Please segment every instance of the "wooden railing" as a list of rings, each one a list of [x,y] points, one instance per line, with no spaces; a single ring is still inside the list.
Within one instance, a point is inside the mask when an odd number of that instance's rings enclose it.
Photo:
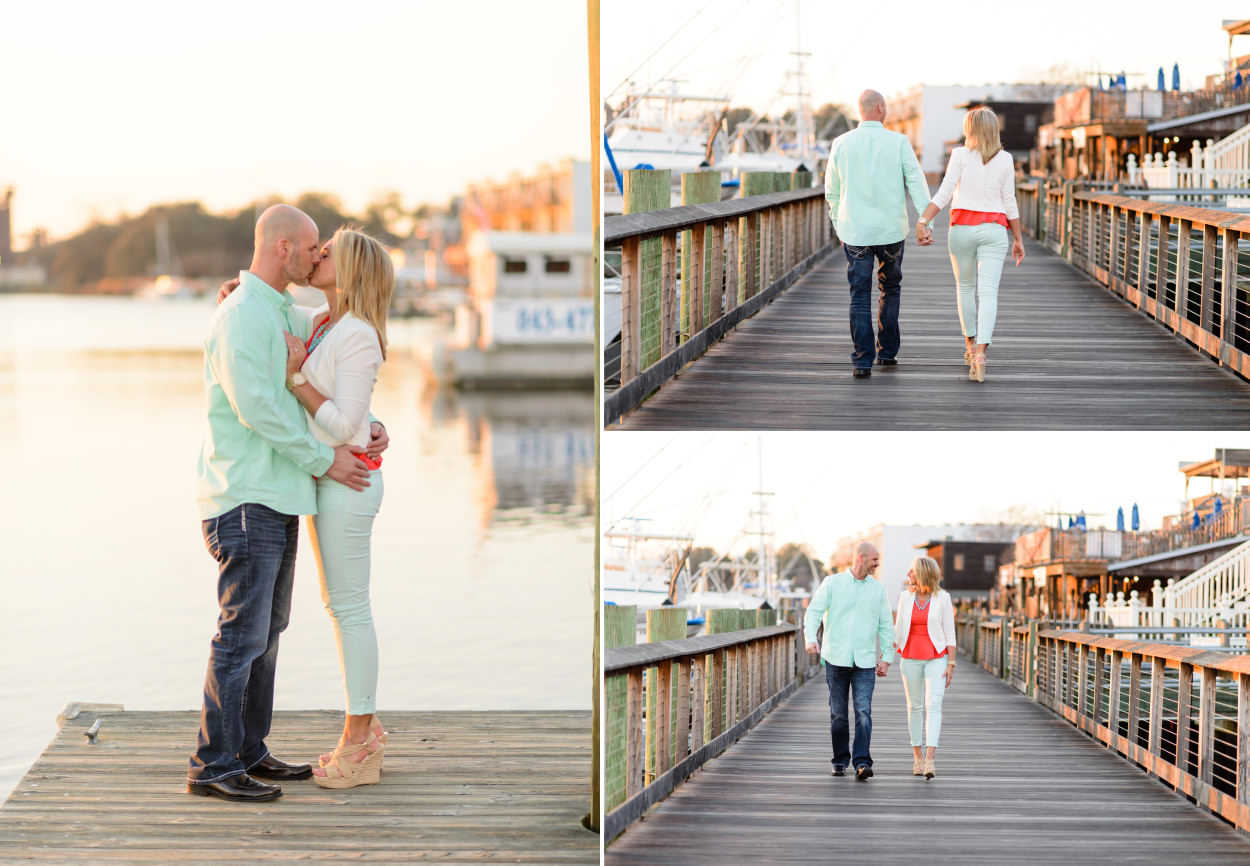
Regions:
[[[1033,181],[1016,186],[1024,224],[1035,237],[1130,303],[1194,345],[1200,351],[1244,377],[1250,377],[1250,257],[1243,256],[1239,248],[1243,235],[1250,235],[1250,217],[1235,213],[1176,204],[1143,201],[1125,195],[1077,190],[1070,181],[1056,186]]]
[[[604,222],[604,248],[621,250],[622,331],[620,388],[605,397],[604,424],[612,425],[736,325],[761,309],[832,248],[833,235],[821,188],[806,188],[739,199],[607,217]],[[678,260],[679,235],[685,231],[690,239],[689,274],[681,274],[681,287],[690,319],[688,333],[679,328]],[[643,245],[657,238],[662,252],[656,264],[644,263]]]
[[[724,751],[810,675],[813,658],[806,653],[801,626],[783,624],[684,639],[606,649],[604,661],[608,754],[623,745],[624,761],[611,761],[605,773],[605,801],[604,838],[610,841],[689,776],[692,771]],[[644,726],[643,711],[649,700],[647,689],[653,686],[656,723]],[[654,778],[645,778],[646,754],[654,754]],[[652,669],[655,684],[647,683],[646,670]]]
[[[1250,655],[1233,655],[1186,646],[1131,641],[1079,632],[1050,629],[1041,624],[962,615],[957,620],[959,652],[1195,802],[1243,830],[1250,832]]]

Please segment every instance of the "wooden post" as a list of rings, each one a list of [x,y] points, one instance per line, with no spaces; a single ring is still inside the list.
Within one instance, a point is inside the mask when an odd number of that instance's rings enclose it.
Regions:
[[[1103,672],[1103,663],[1106,657],[1106,652],[1104,648],[1095,648],[1093,655],[1094,670],[1092,696],[1090,714],[1093,724],[1090,730],[1095,733],[1100,724],[1100,719],[1102,704],[1102,691],[1105,679]]]
[[[1237,802],[1241,805],[1240,814],[1245,817],[1250,800],[1250,675],[1241,672],[1237,677],[1237,708],[1238,732],[1236,752],[1237,773],[1236,780]],[[1250,830],[1250,823],[1243,819],[1237,822],[1238,828],[1244,831]]]
[[[1117,259],[1117,252],[1119,248],[1120,232],[1121,210],[1118,206],[1112,206],[1109,212],[1110,220],[1108,266],[1109,277],[1108,284],[1114,291],[1115,281],[1122,278],[1122,271],[1119,267],[1119,263]]]
[[[1159,215],[1159,247],[1156,260],[1155,277],[1156,290],[1155,295],[1159,307],[1154,318],[1167,325],[1162,311],[1166,308],[1167,278],[1167,254],[1170,243],[1170,234],[1171,218],[1167,215]]]
[[[725,266],[725,232],[726,224],[721,222],[713,222],[708,225],[707,242],[709,250],[708,258],[709,266],[705,283],[705,293],[708,298],[705,326],[719,319],[723,313]]]
[[[1157,761],[1161,758],[1161,738],[1163,715],[1163,698],[1165,674],[1165,661],[1161,658],[1152,656],[1150,702],[1148,726],[1148,751]]]
[[[1214,287],[1214,269],[1216,257],[1218,230],[1214,225],[1204,225],[1200,286],[1200,319],[1199,324],[1202,330],[1208,333],[1214,333],[1213,316],[1215,292]]]
[[[1029,625],[1029,631],[1026,662],[1027,692],[1029,697],[1036,698],[1037,661],[1038,647],[1038,625],[1036,620],[1030,620]]]
[[[1128,713],[1128,729],[1129,745],[1125,752],[1129,757],[1133,756],[1133,748],[1138,742],[1138,731],[1140,723],[1140,689],[1142,656],[1137,653],[1130,653],[1130,683]]]
[[[654,746],[649,749],[654,759],[654,778],[664,774],[672,765],[672,741],[670,723],[673,706],[672,698],[673,672],[674,662],[661,662],[658,668],[658,676],[655,681],[656,698],[655,702],[657,723],[652,727],[649,722],[649,729],[654,730]]]
[[[1193,664],[1181,662],[1178,681],[1177,714],[1177,748],[1176,761],[1180,774],[1177,781],[1176,789],[1182,789],[1184,775],[1189,775],[1189,761],[1190,753],[1189,744],[1191,728],[1191,719],[1193,668]]]
[[[638,354],[640,369],[645,369],[661,358],[661,292],[663,251],[660,238],[641,241],[639,255],[639,341]],[[625,187],[623,197],[623,213],[630,214],[669,208],[671,204],[671,172],[667,170],[630,169],[625,171]],[[623,370],[622,384],[628,381]],[[623,365],[625,348],[623,344],[622,349]]]
[[[1198,781],[1201,786],[1209,787],[1213,782],[1215,699],[1216,671],[1204,666],[1201,670],[1201,681],[1199,701],[1198,764]],[[1206,794],[1201,791],[1195,791],[1197,798],[1202,799]]]
[[[734,309],[740,302],[740,296],[742,280],[742,259],[738,241],[739,221],[731,220],[724,223],[725,271],[724,304],[723,308],[725,312]]]
[[[606,809],[610,811],[626,799],[628,765],[628,719],[630,695],[628,691],[629,678],[624,675],[605,677],[603,692],[605,708],[604,721],[607,732],[607,747],[605,758],[604,790]],[[636,606],[602,605],[602,632],[604,649],[635,645],[636,641]]]
[[[676,252],[677,232],[666,232],[661,237],[662,262],[660,332],[660,358],[668,355],[676,348],[677,326],[677,296],[676,279],[677,257]]]
[[[691,661],[691,714],[690,749],[696,752],[706,741],[708,679],[707,674],[712,656],[700,656]]]
[[[1178,236],[1175,305],[1177,316],[1173,330],[1178,332],[1187,318],[1189,303],[1189,296],[1192,220],[1182,219],[1178,221]]]
[[[740,254],[743,266],[740,282],[740,295],[736,303],[740,303],[760,292],[761,236],[763,232],[760,226],[761,218],[759,214],[741,218],[740,225]],[[742,172],[740,180],[740,194],[743,199],[775,191],[774,172]]]
[[[685,759],[690,752],[691,728],[691,691],[690,687],[691,673],[691,662],[679,660],[674,662],[676,694],[675,726],[673,730],[673,757],[672,761],[674,765]]]
[[[1084,717],[1087,713],[1086,698],[1087,692],[1085,686],[1088,677],[1089,657],[1089,646],[1081,643],[1078,654],[1078,674],[1077,678],[1078,690],[1075,703],[1075,707],[1079,716]]]
[[[1148,295],[1150,271],[1149,267],[1152,215],[1143,211],[1140,215],[1139,238],[1139,255],[1137,282],[1138,298],[1136,304],[1139,310],[1144,306],[1144,302]]]
[[[653,667],[647,670],[647,692],[646,696],[647,714],[647,743],[646,768],[649,774],[659,775],[660,771],[656,771],[658,764],[655,749],[661,738],[657,730],[657,723],[663,718],[664,726],[663,742],[672,742],[674,738],[673,729],[678,725],[678,721],[660,710],[658,684],[661,674],[661,669]],[[686,635],[687,612],[685,608],[671,607],[662,607],[646,611],[647,643],[683,639]],[[673,707],[674,697],[671,693],[665,696],[665,706]],[[660,668],[667,668],[669,663],[664,663]]]
[[[641,670],[632,670],[627,673],[627,691],[628,699],[626,733],[627,752],[626,757],[626,799],[634,796],[642,789],[644,768],[643,753],[643,675]]]
[[[681,329],[683,334],[688,336],[698,332],[708,317],[706,301],[707,297],[702,285],[694,275],[703,276],[709,268],[710,263],[705,256],[699,254],[705,247],[704,236],[711,226],[681,232],[681,270],[683,290],[681,300]],[[685,172],[681,177],[681,205],[712,203],[720,201],[720,173],[712,171]],[[696,303],[696,293],[704,303]]]
[[[641,340],[641,244],[637,238],[629,238],[622,242],[622,326],[621,385],[625,384],[637,377],[641,370],[640,356]]]
[[[1220,363],[1227,363],[1229,356],[1228,350],[1234,346],[1237,323],[1237,312],[1238,241],[1239,235],[1235,229],[1224,229],[1224,244],[1221,286],[1221,319],[1219,357]]]
[[[1121,670],[1123,658],[1122,650],[1112,649],[1109,672],[1110,682],[1110,692],[1108,704],[1108,725],[1110,732],[1109,746],[1120,752],[1119,741],[1119,730],[1121,695],[1122,690],[1121,681]]]
[[[688,247],[690,263],[682,269],[683,289],[681,296],[682,308],[688,315],[682,331],[688,336],[700,332],[706,325],[707,299],[706,285],[707,265],[705,250],[706,226],[688,233],[692,236]],[[687,257],[687,248],[683,247],[683,258]]]

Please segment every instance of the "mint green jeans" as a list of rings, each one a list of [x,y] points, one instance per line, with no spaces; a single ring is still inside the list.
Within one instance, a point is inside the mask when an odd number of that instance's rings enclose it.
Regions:
[[[1003,265],[1010,247],[1008,231],[997,223],[985,223],[973,226],[951,225],[948,234],[948,246],[957,287],[957,300],[963,335],[967,337],[975,337],[978,344],[991,344],[996,316],[999,284]]]
[[[944,675],[948,662],[947,655],[930,660],[918,660],[903,658],[900,665],[908,709],[908,726],[912,746],[938,747],[939,743],[942,703],[945,687]]]
[[[382,472],[374,469],[370,478],[371,486],[360,492],[354,491],[324,476],[317,481],[317,514],[311,518],[310,539],[319,570],[322,600],[333,621],[337,641],[349,715],[366,715],[374,713],[378,672],[378,645],[372,616],[369,589],[371,553],[371,529],[383,497]]]

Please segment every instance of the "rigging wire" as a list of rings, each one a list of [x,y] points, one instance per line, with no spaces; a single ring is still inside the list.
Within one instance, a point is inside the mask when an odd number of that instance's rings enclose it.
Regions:
[[[691,16],[685,23],[674,29],[671,35],[633,70],[625,76],[623,80],[604,98],[610,99],[641,70],[683,30],[697,17],[703,13],[716,0],[708,0],[708,2]]]

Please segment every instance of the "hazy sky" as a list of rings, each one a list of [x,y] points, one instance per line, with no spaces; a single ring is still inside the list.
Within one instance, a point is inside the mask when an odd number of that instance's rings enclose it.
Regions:
[[[1019,505],[1035,511],[1086,512],[1089,526],[1115,527],[1116,507],[1124,507],[1127,522],[1134,502],[1138,503],[1144,528],[1158,528],[1164,515],[1178,512],[1185,490],[1179,464],[1211,459],[1216,448],[1250,448],[1250,433],[1000,433],[935,432],[931,433],[625,433],[609,431],[602,436],[603,525],[606,529],[626,517],[643,517],[654,531],[695,534],[698,544],[742,552],[755,541],[741,534],[756,503],[753,491],[770,491],[777,543],[804,541],[824,560],[838,540],[878,524],[932,524],[995,521],[1004,510]],[[1198,478],[1190,484],[1191,497],[1211,492],[1210,482]],[[763,443],[763,488],[759,487],[759,441]]]
[[[1224,0],[1191,0],[1180,5],[1160,0],[1126,3],[1055,0],[1037,4],[964,0],[956,4],[915,0],[849,3],[802,0],[796,28],[795,0],[603,0],[602,80],[605,97],[631,74],[641,84],[669,77],[683,80],[682,90],[700,95],[731,95],[733,104],[780,112],[794,101],[779,94],[795,88],[787,79],[797,39],[807,53],[808,89],[816,106],[828,102],[851,104],[863,89],[871,87],[889,96],[923,83],[938,85],[1039,81],[1052,66],[1064,65],[1078,71],[1145,73],[1149,87],[1155,86],[1158,67],[1165,67],[1169,87],[1172,63],[1179,63],[1183,87],[1200,87],[1206,74],[1217,73],[1228,53],[1228,40],[1221,21],[1250,15],[1244,5]],[[1250,36],[1234,40],[1234,53],[1250,54]],[[1129,76],[1130,87],[1143,80]]]
[[[0,131],[0,186],[15,186],[14,227],[18,249],[32,229],[43,225],[57,238],[77,231],[93,218],[112,219],[123,211],[138,213],[152,203],[201,199],[211,211],[237,208],[270,193],[289,198],[310,190],[337,193],[349,209],[359,209],[379,191],[398,190],[406,205],[444,202],[471,182],[499,179],[569,156],[586,159],[590,148],[586,0],[545,0],[538,5],[498,0],[435,2],[431,0],[219,0],[213,3],[172,3],[165,0],[41,0],[5,4],[0,35]]]

